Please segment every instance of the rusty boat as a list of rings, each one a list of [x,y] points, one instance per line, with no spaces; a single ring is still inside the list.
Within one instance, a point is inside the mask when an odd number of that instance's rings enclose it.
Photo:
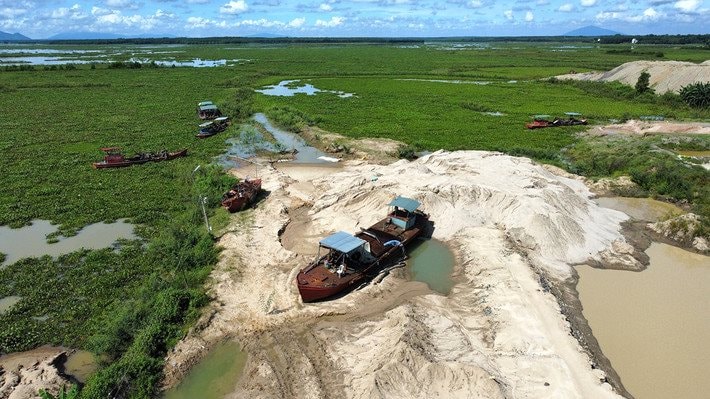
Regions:
[[[257,178],[246,178],[236,184],[228,191],[223,195],[221,203],[226,210],[233,213],[244,209],[255,201],[261,189],[262,180]]]
[[[386,217],[368,228],[353,235],[342,231],[333,234],[320,241],[316,259],[298,273],[296,277],[297,286],[303,302],[314,302],[347,292],[367,282],[390,266],[406,258],[406,247],[418,237],[425,234],[430,223],[428,215],[418,210],[419,202],[409,198],[398,196],[388,204],[390,208]]]
[[[139,153],[133,156],[129,157],[124,156],[119,147],[100,148],[105,153],[103,161],[92,163],[92,167],[96,169],[110,168],[125,167],[138,164],[143,164],[149,162],[158,162],[166,160],[170,160],[187,155],[187,149],[171,152],[164,150],[154,153],[150,152],[144,153]]]

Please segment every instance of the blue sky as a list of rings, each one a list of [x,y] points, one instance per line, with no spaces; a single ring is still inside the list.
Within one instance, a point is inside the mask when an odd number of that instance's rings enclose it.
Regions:
[[[698,0],[545,0],[503,2],[484,0],[181,0],[0,0],[0,31],[21,33],[37,39],[68,31],[87,31],[117,33],[128,35],[149,34],[199,37],[206,36],[235,36],[269,33],[291,36],[332,37],[355,36],[495,36],[558,35],[583,26],[594,25],[628,34],[665,34],[710,33],[710,5]]]

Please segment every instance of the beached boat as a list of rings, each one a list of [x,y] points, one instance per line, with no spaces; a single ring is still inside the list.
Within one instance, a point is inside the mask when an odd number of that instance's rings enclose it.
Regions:
[[[143,164],[149,162],[156,162],[174,159],[180,157],[187,156],[187,149],[183,149],[175,152],[169,152],[166,150],[162,150],[156,153],[139,153],[130,157],[125,157],[121,152],[120,148],[116,147],[111,147],[107,148],[100,148],[105,153],[103,161],[92,163],[93,168],[97,169],[108,168],[125,167],[138,164]]]
[[[203,120],[216,118],[221,116],[221,113],[217,106],[210,101],[204,101],[199,103],[198,102],[197,110],[197,114],[199,118]]]
[[[244,209],[255,201],[261,189],[262,179],[257,179],[248,178],[239,182],[223,195],[221,204],[230,212],[236,212]]]
[[[321,300],[349,291],[374,277],[383,270],[406,257],[405,248],[417,238],[425,233],[430,223],[427,215],[417,209],[420,204],[415,200],[399,196],[389,203],[391,208],[386,217],[368,228],[364,229],[354,235],[341,231],[320,240],[317,258],[298,273],[296,277],[298,289],[304,303]]]
[[[223,131],[227,129],[230,124],[229,117],[219,117],[211,121],[200,124],[199,127],[200,129],[196,137],[200,138],[204,138],[209,137]]]

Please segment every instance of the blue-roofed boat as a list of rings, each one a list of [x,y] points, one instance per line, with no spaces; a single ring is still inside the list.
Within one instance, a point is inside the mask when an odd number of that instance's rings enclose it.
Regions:
[[[409,198],[399,196],[389,203],[390,209],[386,217],[368,228],[355,234],[339,231],[319,241],[318,255],[315,260],[297,274],[296,278],[299,292],[304,302],[313,302],[329,298],[349,291],[374,277],[387,267],[406,258],[406,247],[418,237],[426,233],[430,225],[428,215],[418,210],[419,202]]]

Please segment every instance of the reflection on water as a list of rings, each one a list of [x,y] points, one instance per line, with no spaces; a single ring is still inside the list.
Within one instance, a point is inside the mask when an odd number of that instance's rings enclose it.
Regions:
[[[707,291],[710,286],[710,257],[692,253],[669,245],[655,243],[646,251],[650,258],[650,266],[643,272],[592,269],[586,265],[577,268],[580,278],[577,288],[585,315],[604,353],[620,376],[623,384],[631,394],[640,399],[693,398],[707,398],[710,387],[707,368],[710,357],[710,296]]]
[[[103,223],[97,223],[84,227],[76,236],[61,238],[57,243],[47,244],[47,235],[57,232],[57,227],[45,220],[33,220],[32,225],[17,229],[12,229],[6,226],[0,226],[0,252],[6,254],[6,260],[1,266],[11,264],[23,258],[30,257],[37,257],[45,255],[57,256],[75,251],[82,248],[91,249],[97,249],[109,247],[119,239],[136,239],[133,225],[122,220],[109,224]]]
[[[340,91],[318,89],[311,84],[295,85],[293,84],[300,81],[298,80],[285,80],[276,85],[265,86],[265,88],[254,91],[271,96],[293,96],[297,94],[315,95],[317,93],[330,93],[335,94],[339,97],[344,98],[354,97],[354,93],[348,93]]]
[[[672,215],[675,216],[685,213],[682,209],[672,204],[648,198],[612,197],[602,197],[594,200],[598,205],[623,212],[635,219],[643,221],[655,222]]]
[[[454,284],[451,276],[455,262],[455,258],[453,254],[446,245],[439,241],[431,239],[421,241],[409,254],[409,262],[410,271],[414,280],[424,282],[433,290],[447,296]]]
[[[298,135],[278,128],[272,125],[266,116],[262,113],[258,113],[254,115],[254,120],[261,124],[269,133],[271,133],[284,149],[289,150],[295,149],[297,152],[293,161],[295,163],[322,163],[327,162],[320,158],[328,156],[325,153],[315,148],[310,146]]]
[[[235,342],[229,341],[214,347],[202,361],[193,367],[186,377],[177,387],[165,392],[164,399],[215,399],[222,398],[234,389],[246,362],[247,357]]]
[[[152,60],[148,58],[131,58],[128,62],[137,62],[143,64],[147,64],[154,63],[161,66],[174,67],[191,67],[198,68],[207,67],[232,66],[236,63],[250,61],[248,60],[239,60],[241,59],[228,60],[224,59],[212,60],[196,58],[191,60],[182,61],[172,60]]]
[[[9,296],[1,298],[0,299],[0,315],[1,315],[8,311],[17,303],[21,300],[21,296]]]

